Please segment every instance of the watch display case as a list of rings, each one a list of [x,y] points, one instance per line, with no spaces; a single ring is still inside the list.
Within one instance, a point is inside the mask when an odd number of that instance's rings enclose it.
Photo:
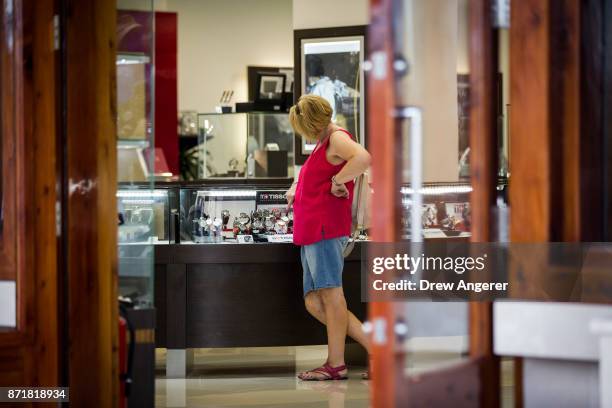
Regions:
[[[119,244],[144,244],[169,243],[169,223],[170,217],[169,208],[169,195],[171,195],[171,191],[166,189],[159,189],[151,190],[142,188],[138,189],[131,188],[129,189],[120,189],[117,194],[119,232],[118,239]]]
[[[116,45],[116,68],[117,86],[116,90],[117,122],[117,175],[119,182],[117,190],[118,255],[119,273],[119,295],[138,309],[151,309],[153,305],[154,265],[154,243],[167,239],[166,211],[168,207],[166,194],[153,188],[154,164],[154,128],[154,60],[153,56],[155,32],[153,0],[139,0],[127,2],[119,0],[117,4]]]
[[[137,188],[131,186],[118,189],[117,195],[118,215],[118,233],[119,295],[125,298],[129,298],[135,307],[149,308],[153,306],[153,272],[154,244],[168,244],[170,235],[170,208],[169,201],[172,194],[172,190],[158,189],[152,190],[144,186]]]
[[[251,113],[231,113],[223,114],[211,113],[198,115],[198,124],[199,134],[198,138],[199,154],[198,177],[202,179],[213,178],[250,178],[273,177],[293,177],[294,157],[294,134],[289,122],[288,113],[249,112]]]
[[[420,192],[422,195],[421,222],[422,231],[424,239],[461,238],[468,239],[471,235],[471,219],[470,200],[471,186],[467,183],[426,183]],[[411,215],[413,190],[407,185],[401,188],[403,208],[402,225],[403,239],[411,239]]]
[[[228,186],[220,187],[182,188],[180,194],[180,207],[181,221],[180,225],[181,243],[250,243],[273,242],[292,242],[293,216],[293,210],[287,210],[285,194],[288,187],[270,186]]]

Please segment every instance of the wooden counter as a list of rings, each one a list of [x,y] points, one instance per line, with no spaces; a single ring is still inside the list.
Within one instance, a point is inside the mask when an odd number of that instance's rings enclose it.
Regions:
[[[299,248],[291,244],[201,244],[155,245],[155,305],[157,312],[156,346],[171,349],[182,349],[206,347],[288,346],[322,344],[326,343],[325,328],[307,313],[303,304],[302,273]],[[359,243],[346,261],[343,276],[345,294],[349,308],[360,320],[366,316],[366,304],[361,302],[360,266],[361,248]]]

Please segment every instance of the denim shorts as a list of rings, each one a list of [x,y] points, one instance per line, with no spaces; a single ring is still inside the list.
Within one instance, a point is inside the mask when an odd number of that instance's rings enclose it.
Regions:
[[[303,268],[303,288],[304,296],[311,291],[326,288],[342,287],[342,274],[344,263],[343,251],[349,241],[347,236],[323,240],[307,246],[301,246],[301,260]]]

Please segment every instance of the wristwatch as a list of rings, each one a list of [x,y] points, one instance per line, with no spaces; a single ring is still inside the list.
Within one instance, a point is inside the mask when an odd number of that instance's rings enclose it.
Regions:
[[[226,229],[229,222],[230,214],[229,210],[222,210],[221,215],[223,228]]]
[[[249,223],[251,219],[250,220],[250,216],[247,213],[241,212],[238,217],[237,219],[239,223],[245,225]]]
[[[274,227],[275,232],[278,234],[286,234],[288,230],[287,223],[281,219],[277,219],[275,224]]]
[[[203,222],[201,218],[200,221],[200,225],[203,229],[203,236],[210,236],[213,228],[213,220],[210,218],[206,218]]]
[[[248,225],[250,221],[251,220],[249,215],[243,212],[241,212],[234,222],[234,231],[235,235],[244,235],[249,233],[249,227]]]
[[[262,232],[264,230],[264,226],[262,220],[258,218],[257,219],[253,219],[252,226],[252,232],[255,234]]]
[[[267,231],[269,232],[273,232],[275,223],[276,220],[274,216],[267,216],[265,219],[265,226]]]
[[[273,208],[271,212],[274,217],[278,219],[279,218],[281,217],[281,210],[277,208]]]

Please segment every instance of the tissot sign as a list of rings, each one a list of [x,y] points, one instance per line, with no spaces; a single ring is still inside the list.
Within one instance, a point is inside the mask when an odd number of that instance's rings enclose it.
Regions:
[[[271,205],[269,204],[278,205],[286,205],[287,203],[285,192],[277,190],[278,191],[258,191],[256,197],[257,205]]]

